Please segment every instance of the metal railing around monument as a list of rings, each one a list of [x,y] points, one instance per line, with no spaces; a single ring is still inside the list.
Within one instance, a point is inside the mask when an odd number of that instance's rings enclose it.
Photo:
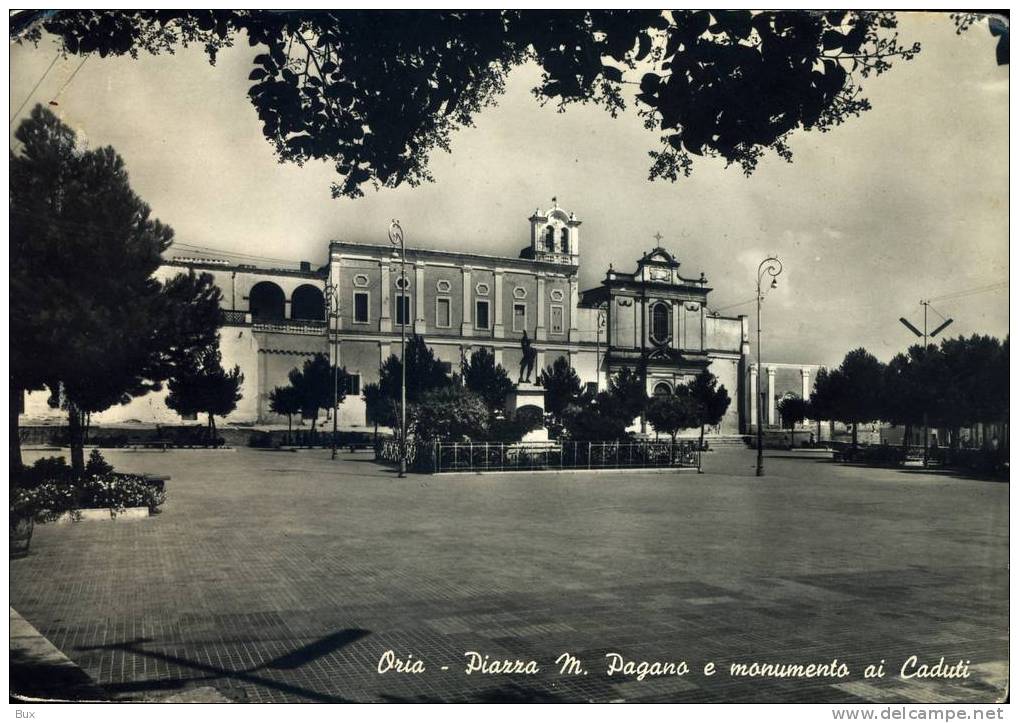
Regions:
[[[559,442],[505,443],[434,443],[432,468],[435,473],[503,471],[662,468],[685,468],[700,469],[701,461],[697,442],[692,440],[666,441],[648,441],[594,442],[568,441]]]

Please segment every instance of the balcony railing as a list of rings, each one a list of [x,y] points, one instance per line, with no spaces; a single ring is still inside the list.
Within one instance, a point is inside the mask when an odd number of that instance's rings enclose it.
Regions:
[[[223,325],[241,325],[251,323],[250,316],[247,312],[236,310],[222,310]]]
[[[327,326],[326,321],[301,319],[262,319],[253,320],[253,331],[310,335],[322,335],[326,333]]]

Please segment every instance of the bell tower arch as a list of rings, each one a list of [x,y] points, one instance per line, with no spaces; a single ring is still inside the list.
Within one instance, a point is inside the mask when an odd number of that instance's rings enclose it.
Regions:
[[[559,207],[557,199],[553,198],[553,206],[545,211],[537,209],[529,219],[531,233],[529,246],[520,256],[528,258],[572,266],[579,266],[580,247],[579,230],[581,223],[573,213]]]

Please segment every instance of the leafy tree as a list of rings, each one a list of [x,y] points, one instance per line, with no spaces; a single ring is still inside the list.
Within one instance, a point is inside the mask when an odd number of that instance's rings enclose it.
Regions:
[[[347,374],[345,367],[335,371],[325,354],[317,354],[305,361],[301,369],[294,368],[288,373],[290,384],[296,391],[296,395],[299,400],[302,416],[312,420],[311,437],[315,437],[319,410],[333,408],[334,398],[337,406],[333,413],[338,413],[338,407],[345,399],[346,380]]]
[[[704,368],[688,385],[691,394],[697,406],[698,424],[700,428],[699,445],[703,449],[705,425],[719,425],[732,402],[724,385],[719,387],[717,378],[708,370]]]
[[[808,401],[798,396],[794,395],[782,398],[778,404],[778,411],[784,428],[793,429],[796,423],[807,418],[807,409],[809,405]]]
[[[165,401],[168,407],[182,415],[203,414],[208,415],[208,436],[210,444],[215,444],[216,435],[215,416],[225,416],[232,412],[242,397],[240,390],[244,378],[238,365],[229,371],[223,370],[217,338],[216,343],[197,354],[192,362],[178,367],[168,384],[169,393]]]
[[[844,423],[852,425],[852,444],[854,451],[858,446],[858,425],[881,418],[883,410],[883,397],[884,365],[862,347],[847,353],[841,365],[828,378],[836,393],[834,408],[835,417]]]
[[[419,440],[461,441],[465,439],[484,439],[489,424],[489,410],[480,396],[459,385],[450,385],[428,391],[422,395],[419,403],[414,406],[412,416],[413,434]]]
[[[421,335],[413,334],[407,342],[405,349],[407,364],[406,382],[407,386],[406,395],[408,403],[416,402],[429,391],[447,386],[452,383],[450,377],[446,372],[442,362],[436,358],[433,351],[427,345]],[[390,355],[381,367],[379,386],[384,396],[398,402],[401,397],[401,360],[395,355]]]
[[[286,416],[288,421],[287,443],[290,444],[292,436],[292,421],[293,415],[302,412],[301,400],[298,391],[295,387],[289,385],[287,386],[278,386],[269,392],[269,408],[272,413]]]
[[[657,433],[661,432],[669,434],[674,444],[679,431],[697,426],[702,420],[700,403],[694,395],[692,389],[684,385],[679,385],[673,394],[656,396],[649,401],[647,408],[647,419],[652,425]]]
[[[614,401],[618,411],[625,419],[627,427],[636,417],[644,414],[649,400],[646,390],[645,382],[639,373],[628,367],[624,367],[609,380],[608,389],[608,394]]]
[[[566,357],[560,356],[540,373],[538,381],[545,389],[544,397],[546,412],[552,416],[554,423],[558,425],[563,423],[564,412],[568,405],[577,399],[581,392],[582,387],[580,379]]]
[[[465,387],[482,398],[490,412],[501,411],[504,407],[506,395],[513,390],[514,386],[505,369],[500,365],[496,365],[494,354],[486,348],[481,348],[472,355],[469,361],[462,364],[462,375]]]
[[[393,400],[385,395],[379,383],[373,382],[362,386],[362,397],[365,401],[367,418],[374,424],[374,436],[378,438],[378,428],[380,424],[392,427],[397,425],[398,413]]]
[[[885,72],[896,59],[910,60],[921,48],[899,43],[894,12],[842,12],[637,10],[378,11],[86,10],[24,13],[11,26],[17,38],[37,43],[46,31],[57,38],[63,53],[108,55],[172,53],[177,46],[201,44],[214,64],[218,51],[242,35],[263,51],[254,56],[248,93],[264,132],[282,162],[329,161],[341,178],[332,185],[333,196],[361,196],[363,184],[391,187],[431,180],[428,155],[437,148],[449,151],[452,132],[467,125],[503,92],[508,72],[524,63],[537,62],[543,73],[534,94],[540,103],[553,102],[562,110],[572,103],[594,103],[615,116],[632,104],[647,129],[658,136],[649,178],[676,179],[690,174],[694,156],[716,157],[750,174],[768,148],[790,161],[789,135],[798,130],[825,132],[871,108],[861,89],[862,79]],[[631,85],[640,89],[632,99],[623,93]]]
[[[936,393],[931,383],[935,381],[929,372],[930,366],[929,351],[936,348],[930,346],[927,351],[920,345],[913,345],[904,353],[900,353],[893,357],[886,366],[883,383],[883,392],[882,417],[890,423],[904,426],[902,446],[907,448],[913,427],[923,422],[925,412],[930,409]]]
[[[17,394],[45,386],[68,414],[72,473],[79,480],[84,473],[84,429],[87,416],[159,388],[176,367],[216,341],[221,293],[207,275],[177,277],[162,285],[153,275],[174,235],[171,229],[150,217],[150,208],[132,191],[123,160],[109,147],[87,150],[79,149],[74,132],[40,104],[15,131],[17,150],[10,155],[11,392]],[[12,413],[11,455],[15,466],[21,466],[16,414]]]
[[[840,392],[837,388],[840,380],[833,377],[831,372],[827,368],[821,367],[815,377],[814,386],[809,401],[813,418],[818,422],[818,441],[821,437],[821,420],[829,420],[829,427],[834,419],[837,400]]]

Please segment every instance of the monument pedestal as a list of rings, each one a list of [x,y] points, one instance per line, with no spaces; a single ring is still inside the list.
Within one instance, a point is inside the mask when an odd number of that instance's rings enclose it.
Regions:
[[[507,393],[504,408],[507,415],[514,415],[521,409],[527,407],[534,407],[544,415],[545,410],[544,401],[545,388],[529,382],[522,382],[515,385],[514,389]],[[521,440],[523,442],[549,442],[548,430],[543,426],[525,434]]]

